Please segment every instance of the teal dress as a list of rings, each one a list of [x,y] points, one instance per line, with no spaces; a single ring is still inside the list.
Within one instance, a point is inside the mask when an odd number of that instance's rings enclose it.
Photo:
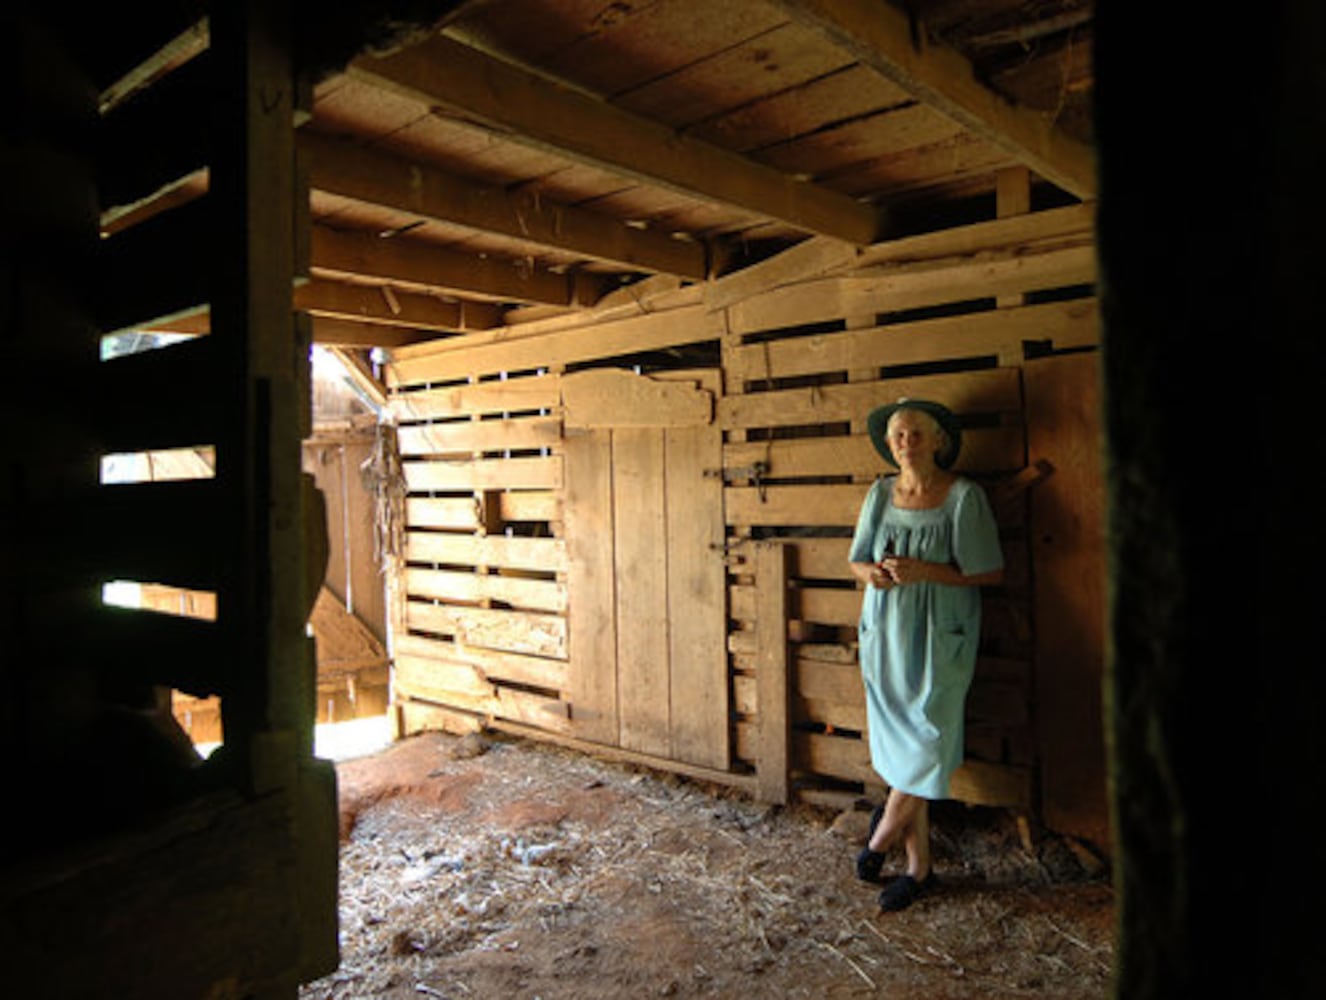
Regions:
[[[859,627],[860,661],[865,690],[871,765],[891,788],[929,799],[948,798],[951,775],[962,762],[964,707],[975,664],[980,633],[981,601],[979,587],[924,582],[883,589],[867,585]],[[929,561],[955,564],[966,576],[991,572],[1004,566],[996,526],[987,497],[979,485],[962,477],[955,479],[942,506],[921,510],[898,508],[890,502],[896,475],[875,481],[862,505],[850,552],[851,562],[877,562],[888,553]]]

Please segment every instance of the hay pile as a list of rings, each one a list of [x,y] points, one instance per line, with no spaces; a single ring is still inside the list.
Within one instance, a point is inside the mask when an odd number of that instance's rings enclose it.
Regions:
[[[1107,996],[1112,952],[1113,902],[1108,884],[1081,867],[1075,854],[1048,840],[1036,858],[1024,851],[1009,817],[955,807],[935,809],[936,865],[945,887],[901,914],[880,915],[875,890],[854,880],[850,863],[864,831],[865,814],[835,818],[811,809],[772,810],[713,789],[535,744],[430,734],[404,741],[372,758],[342,763],[341,968],[302,989],[300,998],[515,997],[547,1000],[634,997],[1035,997],[1081,1000]]]

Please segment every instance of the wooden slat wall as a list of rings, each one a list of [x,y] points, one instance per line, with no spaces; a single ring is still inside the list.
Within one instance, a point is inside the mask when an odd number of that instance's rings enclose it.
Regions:
[[[959,470],[985,484],[996,502],[1008,564],[1006,583],[987,592],[982,654],[969,704],[968,761],[955,780],[954,794],[967,802],[1029,807],[1036,759],[1031,713],[1034,657],[1025,486],[1034,480],[1027,450],[1021,370],[1028,357],[1093,349],[1097,339],[1092,212],[1082,205],[973,225],[880,245],[800,282],[784,271],[769,288],[737,280],[683,289],[655,311],[519,326],[499,339],[485,333],[398,350],[387,374],[411,480],[407,598],[397,687],[404,697],[565,733],[569,711],[576,737],[682,763],[685,749],[642,706],[668,707],[648,671],[668,642],[662,609],[649,605],[649,593],[590,576],[575,547],[613,544],[609,472],[630,467],[641,509],[659,509],[655,476],[664,463],[658,431],[561,428],[557,366],[609,365],[615,357],[708,344],[720,355],[722,375],[714,416],[723,431],[721,497],[727,523],[729,633],[707,657],[728,670],[733,718],[704,723],[731,730],[726,772],[745,783],[764,768],[756,787],[829,797],[866,792],[880,783],[869,767],[855,633],[861,595],[847,568],[848,541],[865,491],[883,466],[863,429],[871,407],[907,394],[946,401],[967,424]],[[779,657],[771,642],[787,632],[786,753],[769,751],[769,734],[781,728],[761,716],[759,670]],[[763,559],[787,573],[784,600],[763,593],[755,553],[770,544],[787,549],[787,559]],[[652,573],[649,539],[616,538],[620,576]],[[577,656],[622,657],[621,672],[583,675],[565,684],[568,643]],[[520,682],[521,705],[507,700],[512,689],[492,656],[541,665],[536,678]],[[514,569],[531,572],[536,581],[516,589],[499,575]],[[518,563],[504,563],[501,546],[536,546]],[[611,608],[636,623],[630,634],[618,634]],[[787,621],[772,627],[760,613],[785,607]],[[449,720],[452,714],[419,711],[413,717]]]
[[[966,426],[959,470],[983,483],[995,500],[1008,566],[1005,585],[986,591],[981,657],[968,705],[967,762],[954,778],[953,795],[966,802],[1030,808],[1036,752],[1031,719],[1034,636],[1031,623],[1025,496],[1013,485],[1029,466],[1021,373],[1028,354],[1087,349],[1096,343],[1096,302],[1089,292],[1095,277],[1089,219],[1080,208],[1025,217],[1027,242],[1019,253],[1014,220],[915,238],[908,253],[868,250],[857,270],[752,293],[730,305],[722,358],[727,390],[718,410],[725,433],[726,509],[734,567],[729,596],[737,755],[760,769],[765,727],[759,693],[763,598],[757,550],[778,539],[787,547],[792,785],[806,795],[832,798],[849,789],[879,789],[863,736],[866,725],[855,633],[862,595],[846,564],[851,532],[868,485],[885,467],[864,431],[864,417],[874,406],[905,396],[939,399],[955,410]],[[997,230],[1013,241],[1001,249],[976,231]]]
[[[555,732],[567,732],[567,558],[564,540],[555,536],[561,516],[562,456],[551,448],[560,438],[559,381],[556,375],[530,374],[507,379],[502,368],[420,384],[391,398],[407,485],[405,552],[399,578],[400,600],[394,610],[394,692],[405,726],[445,723],[451,728],[469,728],[477,717],[504,720]],[[436,705],[453,711],[433,712]]]

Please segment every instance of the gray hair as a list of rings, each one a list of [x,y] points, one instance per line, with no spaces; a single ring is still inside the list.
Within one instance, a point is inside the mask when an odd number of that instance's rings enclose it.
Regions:
[[[939,444],[936,450],[936,455],[943,455],[950,449],[952,442],[947,432],[935,417],[928,412],[918,407],[909,407],[904,405],[895,410],[890,416],[885,429],[886,437],[890,434],[895,420],[904,412],[912,413],[921,417],[930,425],[937,437]]]

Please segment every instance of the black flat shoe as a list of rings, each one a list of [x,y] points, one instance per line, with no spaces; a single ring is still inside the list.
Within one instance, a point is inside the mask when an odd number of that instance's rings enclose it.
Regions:
[[[863,881],[875,883],[881,882],[881,872],[885,857],[884,853],[871,850],[868,844],[884,814],[884,804],[876,805],[872,813],[868,825],[867,846],[858,853],[856,860],[856,877]]]
[[[884,853],[872,851],[868,847],[862,849],[857,855],[855,864],[856,870],[856,876],[859,880],[874,883],[881,883],[881,872],[886,857]]]
[[[923,879],[919,880],[910,875],[903,875],[890,881],[886,888],[880,893],[879,904],[882,912],[895,912],[905,909],[918,899],[940,883],[933,870]]]

